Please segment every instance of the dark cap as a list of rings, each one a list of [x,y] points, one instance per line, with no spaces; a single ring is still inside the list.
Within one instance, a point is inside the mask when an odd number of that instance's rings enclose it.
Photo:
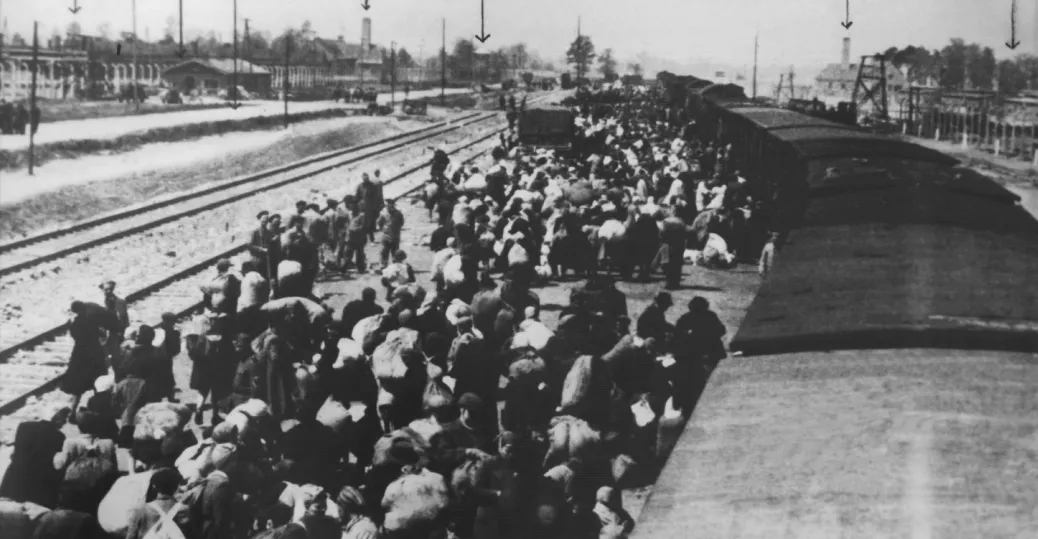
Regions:
[[[659,292],[655,297],[654,302],[662,304],[673,305],[671,294],[667,292]]]
[[[217,270],[221,271],[225,271],[229,269],[233,264],[227,259],[220,259],[216,264]]]
[[[474,411],[478,411],[482,409],[484,405],[484,403],[482,399],[473,393],[464,393],[458,401],[459,408]]]

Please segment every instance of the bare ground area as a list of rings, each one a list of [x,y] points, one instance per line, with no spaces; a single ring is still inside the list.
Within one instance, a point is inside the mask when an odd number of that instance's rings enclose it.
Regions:
[[[31,176],[23,171],[5,173],[0,182],[0,239],[9,240],[117,210],[165,195],[182,192],[208,184],[259,171],[324,152],[364,143],[422,127],[425,121],[382,117],[354,117],[315,121],[293,125],[290,130],[231,133],[183,142],[154,144],[133,152],[51,162]]]

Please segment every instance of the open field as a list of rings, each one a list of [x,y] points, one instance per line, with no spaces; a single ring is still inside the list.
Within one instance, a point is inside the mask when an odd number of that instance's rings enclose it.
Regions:
[[[186,142],[159,144],[133,152],[55,162],[55,182],[67,180],[78,169],[91,179],[61,186],[49,191],[27,196],[9,203],[0,197],[0,238],[8,240],[119,209],[161,196],[185,191],[206,184],[260,171],[323,152],[360,144],[423,126],[419,121],[372,117],[367,118],[324,120],[295,125],[288,131],[241,134],[224,134]],[[30,177],[21,170],[4,179],[4,183],[21,182],[38,182],[42,178]],[[17,193],[18,185],[3,191]],[[40,174],[48,174],[46,166]]]
[[[158,102],[154,100],[142,102],[138,111],[133,102],[103,101],[39,101],[38,106],[41,112],[41,124],[64,121],[100,118],[107,118],[208,109],[225,107],[227,103],[178,104],[165,104]]]

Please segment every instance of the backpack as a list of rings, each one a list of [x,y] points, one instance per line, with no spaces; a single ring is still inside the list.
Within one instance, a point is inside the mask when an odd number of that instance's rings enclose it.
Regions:
[[[186,536],[182,530],[175,521],[175,517],[178,513],[180,509],[180,504],[176,503],[168,512],[163,512],[159,507],[152,505],[160,514],[160,520],[144,535],[142,539],[186,539]]]

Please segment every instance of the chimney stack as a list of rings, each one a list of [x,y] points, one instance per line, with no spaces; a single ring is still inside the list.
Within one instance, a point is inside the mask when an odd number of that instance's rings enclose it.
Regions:
[[[844,69],[848,69],[850,65],[850,49],[851,41],[850,37],[844,37],[842,47],[842,65]]]
[[[371,19],[368,17],[364,17],[362,23],[361,43],[364,51],[369,50],[371,45]]]

